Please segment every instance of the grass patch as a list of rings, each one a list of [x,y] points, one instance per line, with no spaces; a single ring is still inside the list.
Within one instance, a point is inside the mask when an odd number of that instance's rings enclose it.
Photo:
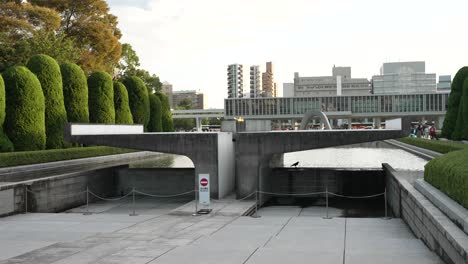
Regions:
[[[136,150],[98,146],[93,147],[81,147],[62,149],[57,149],[33,151],[12,152],[6,153],[0,153],[0,167],[5,167],[43,163],[48,162],[70,160],[75,159],[110,155],[134,152]]]
[[[454,151],[436,158],[427,163],[425,167],[424,176],[425,181],[429,183],[443,192],[466,208],[468,208],[468,148],[463,149],[465,150]]]
[[[441,153],[445,154],[450,152],[455,151],[466,149],[468,149],[468,144],[466,144],[455,142],[448,141],[432,140],[425,139],[419,138],[414,138],[407,137],[398,139],[400,141],[408,144],[427,149]]]

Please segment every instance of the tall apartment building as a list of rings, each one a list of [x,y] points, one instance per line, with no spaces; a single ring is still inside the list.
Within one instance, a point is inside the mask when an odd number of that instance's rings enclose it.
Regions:
[[[250,98],[255,98],[260,97],[262,96],[261,91],[262,93],[261,89],[260,66],[256,65],[250,67]]]
[[[333,66],[332,71],[332,76],[302,77],[296,72],[294,75],[294,97],[308,97],[344,95],[366,95],[370,94],[371,85],[369,80],[365,78],[351,78],[351,67],[337,67]]]
[[[374,76],[372,78],[373,94],[403,94],[426,93],[432,93],[436,92],[436,74],[429,74],[425,72],[425,61],[417,61],[415,62],[400,62],[384,63],[380,70],[380,75]]]
[[[175,107],[179,105],[181,101],[185,100],[186,99],[190,100],[192,103],[192,109],[204,109],[204,97],[203,93],[198,92],[194,90],[184,90],[182,91],[174,91],[173,94],[173,106]]]
[[[228,98],[242,98],[243,96],[243,66],[239,64],[232,64],[227,66],[227,76],[228,94]]]
[[[277,95],[277,87],[275,81],[274,83],[273,66],[272,62],[267,62],[266,65],[266,70],[262,75],[262,87],[263,97],[276,97]]]
[[[166,94],[167,98],[168,96],[169,103],[171,107],[174,107],[173,100],[173,85],[166,81],[162,83],[162,93]]]

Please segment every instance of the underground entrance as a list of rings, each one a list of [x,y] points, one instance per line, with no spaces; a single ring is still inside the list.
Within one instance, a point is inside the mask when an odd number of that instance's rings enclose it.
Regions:
[[[328,201],[328,215],[334,217],[385,217],[385,172],[381,169],[370,169],[322,168],[275,168],[271,170],[270,179],[270,191],[263,193],[260,203],[262,205],[261,212],[269,214],[289,214],[317,216],[327,216],[327,199]],[[387,216],[390,216],[391,212],[387,211]]]

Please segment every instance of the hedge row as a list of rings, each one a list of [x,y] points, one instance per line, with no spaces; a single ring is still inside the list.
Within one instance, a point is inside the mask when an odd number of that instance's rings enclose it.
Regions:
[[[91,73],[88,79],[88,87],[89,99],[88,97],[89,116],[90,122],[94,123],[111,124],[115,124],[115,118],[114,99],[113,84],[112,77],[107,73],[102,71]]]
[[[90,157],[111,155],[124,153],[135,152],[135,150],[97,146],[99,147],[82,147],[62,149],[49,150],[33,151],[28,151],[5,153],[0,153],[0,167],[18,166],[28,164],[35,164],[47,162],[59,161]]]
[[[116,81],[113,85],[114,91],[114,96],[115,118],[115,123],[118,124],[133,124],[133,119],[132,114],[129,107],[129,99],[127,90],[125,86],[120,82]]]
[[[159,97],[154,94],[150,94],[149,96],[150,106],[150,121],[148,125],[148,131],[151,132],[162,132],[162,106]]]
[[[431,160],[431,161],[426,164],[424,174],[424,179],[429,183],[443,192],[466,208],[468,208],[468,149],[458,151],[454,151]]]
[[[448,153],[454,151],[462,150],[468,148],[468,145],[466,144],[456,142],[448,141],[429,140],[420,138],[413,138],[405,137],[407,138],[403,138],[399,139],[399,141],[412,145],[424,148],[441,153]]]
[[[3,125],[5,118],[6,113],[5,112],[5,88],[3,79],[1,75],[0,76],[0,152],[4,152],[13,151],[13,146],[12,142],[11,142],[3,131]]]
[[[462,97],[464,93],[465,94],[464,90],[465,81],[468,77],[468,67],[462,67],[456,74],[452,82],[450,94],[448,100],[448,107],[444,122],[443,124],[442,135],[450,139],[457,139],[468,138],[468,133],[465,135],[463,135],[463,131],[459,130],[462,125],[464,120],[458,120],[462,114],[459,108],[462,104],[463,101]],[[468,104],[468,102],[464,102],[463,104]],[[459,123],[458,128],[457,127],[457,122]]]
[[[127,89],[129,100],[129,105],[132,115],[134,123],[139,124],[143,124],[145,128],[147,127],[149,122],[150,116],[150,107],[149,102],[148,91],[146,86],[144,82],[139,78],[135,76],[130,76],[125,79],[123,83]]]
[[[174,131],[174,126],[172,116],[170,109],[170,106],[168,98],[165,94],[161,93],[156,93],[161,102],[162,114],[162,118],[161,116],[162,122],[162,130],[165,132],[170,132]]]
[[[64,101],[67,113],[67,117],[69,122],[76,123],[89,123],[88,93],[87,79],[84,72],[78,65],[71,63],[65,63],[60,66],[62,77],[63,87]]]

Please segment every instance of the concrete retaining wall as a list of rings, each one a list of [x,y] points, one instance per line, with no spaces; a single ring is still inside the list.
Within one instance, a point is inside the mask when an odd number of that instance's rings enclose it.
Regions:
[[[386,182],[388,197],[388,203],[395,216],[400,217],[405,221],[416,237],[422,240],[428,247],[439,255],[445,262],[459,264],[468,263],[468,239],[467,235],[425,197],[413,187],[413,185],[406,180],[404,176],[387,164],[383,164],[386,175]]]
[[[116,180],[115,191],[118,195],[122,195],[128,193],[134,188],[139,191],[151,194],[169,195],[181,193],[193,190],[195,189],[195,180],[194,175],[196,171],[192,168],[166,168],[136,169],[122,168],[116,171]],[[191,193],[186,196],[194,196],[194,193]]]

